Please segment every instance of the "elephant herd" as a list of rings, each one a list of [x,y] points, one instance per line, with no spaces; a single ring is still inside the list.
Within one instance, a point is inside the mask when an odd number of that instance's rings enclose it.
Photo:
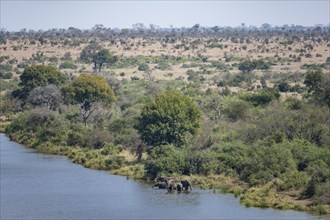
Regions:
[[[158,187],[160,189],[166,189],[169,191],[176,191],[180,192],[184,190],[187,191],[190,189],[191,192],[192,190],[191,185],[189,181],[187,180],[178,181],[176,178],[172,177],[167,178],[165,177],[157,177],[155,180],[155,182],[154,187]]]

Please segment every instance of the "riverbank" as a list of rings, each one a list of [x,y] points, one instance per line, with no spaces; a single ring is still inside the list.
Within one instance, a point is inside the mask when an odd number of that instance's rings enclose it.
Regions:
[[[112,175],[105,171],[86,169],[82,166],[73,163],[65,157],[61,156],[37,153],[35,151],[10,140],[0,133],[1,141],[1,174],[1,208],[0,213],[1,219],[79,219],[83,218],[88,219],[158,219],[161,215],[168,219],[272,219],[275,215],[277,219],[304,219],[319,220],[320,218],[306,213],[294,211],[283,211],[272,209],[247,208],[241,205],[238,200],[229,194],[219,194],[213,190],[204,190],[194,187],[192,192],[171,193],[151,187],[152,185],[139,180],[135,181],[119,175]]]
[[[248,207],[272,208],[279,209],[289,209],[307,212],[328,217],[330,217],[330,205],[323,205],[313,206],[311,200],[307,199],[299,199],[300,192],[296,191],[288,191],[278,192],[277,188],[280,180],[276,179],[266,184],[253,187],[250,187],[245,183],[241,181],[234,175],[210,175],[206,176],[198,175],[183,176],[178,174],[172,174],[179,179],[188,179],[194,187],[199,187],[202,189],[213,189],[213,193],[232,193],[236,197],[240,199],[240,203]],[[87,168],[99,170],[105,170],[117,175],[127,176],[129,178],[150,181],[152,180],[146,178],[146,171],[143,163],[138,163],[134,155],[128,151],[112,145],[99,149],[76,148],[61,146],[56,146],[49,142],[36,145],[36,141],[15,134],[10,136],[11,139],[28,147],[36,149],[40,153],[66,156],[74,163],[80,164]],[[145,154],[143,158],[147,156]]]

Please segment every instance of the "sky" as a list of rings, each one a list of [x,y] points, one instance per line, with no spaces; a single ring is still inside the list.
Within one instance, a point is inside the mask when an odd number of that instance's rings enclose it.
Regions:
[[[168,1],[153,0],[145,1],[140,1],[136,0],[132,1],[116,1],[112,0],[92,1],[85,0],[81,1],[77,0],[73,1],[57,0],[0,0],[1,13],[0,18],[0,27],[10,31],[18,31],[24,28],[28,30],[46,30],[54,28],[63,28],[74,27],[82,29],[90,29],[96,24],[100,24],[110,28],[131,28],[133,24],[139,23],[143,23],[147,26],[153,24],[163,27],[191,27],[195,24],[208,27],[219,26],[230,26],[235,27],[240,26],[243,22],[247,26],[253,25],[260,26],[264,23],[275,25],[293,24],[297,25],[312,26],[318,24],[324,24],[326,25],[330,23],[330,0],[296,0],[292,1],[282,0],[271,1],[267,0],[257,0],[253,1],[245,0],[237,0],[227,1],[223,0],[201,1],[196,0],[192,1],[187,0],[181,1],[174,0]]]

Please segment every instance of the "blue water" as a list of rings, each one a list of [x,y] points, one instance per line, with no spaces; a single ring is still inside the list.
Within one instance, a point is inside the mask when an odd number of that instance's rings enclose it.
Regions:
[[[32,150],[9,140],[5,135],[0,134],[1,144],[1,219],[321,219],[306,213],[294,211],[285,211],[270,209],[247,208],[239,204],[239,200],[230,194],[215,193],[211,190],[200,190],[195,187],[191,193],[167,193],[166,190],[153,189],[151,185],[137,181],[129,180],[125,177],[113,175],[107,172],[88,169],[76,164],[71,163],[66,157],[49,155],[36,153]]]

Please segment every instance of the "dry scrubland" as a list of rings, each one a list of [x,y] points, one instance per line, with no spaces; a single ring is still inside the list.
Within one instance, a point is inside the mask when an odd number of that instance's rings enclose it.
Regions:
[[[174,61],[170,57],[169,66],[164,67],[164,70],[157,68],[157,63],[150,63],[151,74],[154,79],[171,80],[177,79],[184,80],[188,79],[187,70],[191,69],[195,71],[207,69],[208,73],[204,75],[205,80],[202,86],[205,88],[213,88],[215,80],[224,76],[224,71],[216,67],[212,66],[212,61],[221,63],[225,65],[226,72],[235,73],[240,71],[232,65],[246,59],[264,59],[274,64],[267,71],[255,70],[254,73],[259,76],[266,74],[279,74],[305,72],[306,68],[302,69],[303,64],[322,64],[326,62],[330,52],[329,42],[324,40],[320,42],[316,41],[300,39],[296,40],[289,44],[287,38],[275,36],[276,37],[254,39],[246,38],[234,44],[233,39],[209,37],[176,39],[173,43],[165,43],[163,38],[118,38],[111,42],[107,41],[98,43],[104,48],[118,56],[123,57],[163,57],[170,56],[187,58],[180,61]],[[47,65],[54,65],[59,66],[59,61],[55,62],[50,60],[55,57],[59,60],[64,57],[65,53],[70,53],[73,62],[77,64],[77,69],[63,69],[64,72],[71,75],[75,75],[84,72],[93,72],[93,65],[79,62],[80,53],[90,42],[95,40],[91,39],[74,39],[43,43],[37,42],[32,45],[29,39],[9,40],[6,45],[0,47],[1,52],[1,56],[8,57],[13,63],[12,67],[17,69],[17,64],[26,62],[39,54],[43,55],[39,60],[43,62],[34,61],[34,63],[41,63]],[[129,79],[134,76],[141,78],[149,78],[143,71],[139,71],[137,65],[133,65],[125,68],[116,67],[103,69],[101,73],[114,75],[119,79]],[[195,62],[188,60],[191,58],[203,58],[207,59],[192,66]],[[80,42],[72,46],[69,42]],[[17,70],[22,71],[22,67]],[[119,75],[124,72],[124,76]],[[182,65],[186,63],[186,67]]]
[[[85,33],[73,28],[65,32],[1,33],[0,43],[1,85],[2,103],[0,112],[1,128],[15,140],[37,149],[41,152],[67,155],[72,161],[90,168],[106,170],[133,178],[149,180],[159,175],[170,175],[189,179],[194,186],[234,193],[245,206],[269,207],[307,211],[322,214],[330,214],[330,126],[329,100],[330,74],[330,37],[328,28],[307,28],[299,30],[279,29],[226,29],[222,31],[202,32],[195,26],[187,31],[149,32],[145,30],[122,30],[121,34],[104,29],[94,29]],[[107,80],[117,97],[111,104],[96,108],[88,118],[81,119],[83,103],[68,103],[65,95],[55,97],[39,95],[30,91],[24,98],[14,98],[10,93],[26,85],[18,85],[25,69],[39,64],[55,67],[67,76],[66,82],[51,88],[59,94],[85,73],[100,76]],[[201,125],[196,134],[185,134],[182,143],[176,144],[166,140],[157,146],[145,144],[137,125],[141,119],[142,108],[167,91],[178,91],[185,96],[190,97],[201,112]],[[116,62],[103,64],[101,71],[93,70],[92,56],[101,49],[105,49],[118,58]],[[89,52],[83,56],[88,47]]]

